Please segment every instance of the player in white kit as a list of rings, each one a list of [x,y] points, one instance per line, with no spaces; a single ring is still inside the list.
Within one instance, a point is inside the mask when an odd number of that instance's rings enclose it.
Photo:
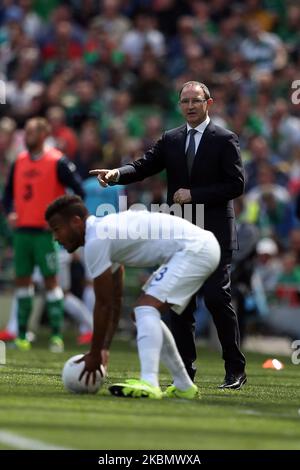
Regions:
[[[87,381],[95,378],[96,370],[100,370],[100,364],[106,364],[110,345],[120,314],[120,282],[121,278],[120,265],[139,267],[160,266],[146,283],[134,309],[137,332],[137,343],[141,369],[140,380],[131,379],[108,387],[113,395],[158,398],[164,396],[171,397],[194,398],[197,394],[197,388],[188,376],[172,335],[168,328],[161,320],[161,312],[171,307],[177,314],[181,314],[192,297],[217,267],[220,259],[220,247],[214,235],[181,218],[161,213],[151,213],[147,211],[127,211],[102,217],[89,216],[86,208],[78,196],[65,195],[52,202],[46,212],[46,218],[55,238],[67,251],[72,252],[80,246],[84,246],[85,262],[94,281],[95,298],[93,339],[90,352],[84,356],[85,368],[81,376]],[[158,376],[160,359],[171,372],[173,379],[173,383],[163,394],[159,386]]]

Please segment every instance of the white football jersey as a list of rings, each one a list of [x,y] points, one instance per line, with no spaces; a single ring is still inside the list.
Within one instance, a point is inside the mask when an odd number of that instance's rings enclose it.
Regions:
[[[176,252],[183,251],[198,253],[212,233],[206,231],[181,218],[167,214],[154,212],[130,210],[101,217],[89,216],[86,222],[86,229],[84,250],[86,265],[92,278],[99,276],[110,267],[117,263],[133,267],[153,267],[167,262]]]

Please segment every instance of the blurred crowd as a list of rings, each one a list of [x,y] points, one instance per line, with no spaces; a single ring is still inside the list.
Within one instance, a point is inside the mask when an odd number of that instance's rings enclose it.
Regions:
[[[209,113],[214,122],[230,129],[239,136],[246,175],[246,191],[244,197],[235,202],[241,250],[235,254],[233,285],[241,319],[255,311],[261,317],[274,319],[269,310],[282,305],[279,316],[288,310],[293,316],[300,305],[300,224],[296,214],[300,180],[300,6],[297,0],[75,0],[2,0],[0,8],[0,81],[6,85],[0,89],[0,195],[3,190],[10,166],[23,146],[23,126],[28,118],[38,115],[46,116],[52,126],[48,144],[58,147],[75,163],[83,180],[89,180],[88,170],[94,168],[114,168],[139,157],[165,130],[183,124],[178,107],[178,92],[185,81],[192,80],[205,82],[215,101]],[[129,205],[135,202],[162,203],[165,199],[165,178],[164,174],[125,188]],[[11,234],[4,215],[0,211],[0,260],[2,276],[10,266],[11,250]],[[291,331],[300,331],[300,315],[298,311]]]

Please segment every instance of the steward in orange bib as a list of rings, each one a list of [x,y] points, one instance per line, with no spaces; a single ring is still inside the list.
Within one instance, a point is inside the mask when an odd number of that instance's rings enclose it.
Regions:
[[[56,280],[57,268],[57,249],[46,223],[44,215],[47,206],[59,196],[65,193],[66,188],[71,188],[78,196],[84,196],[79,175],[76,172],[75,166],[58,149],[44,149],[44,142],[49,133],[49,125],[45,119],[37,117],[27,121],[25,129],[25,142],[27,150],[20,153],[12,166],[5,190],[3,204],[9,220],[14,229],[14,247],[16,278],[16,292],[18,303],[18,314],[19,336],[15,344],[24,351],[30,348],[30,344],[26,339],[26,332],[28,320],[32,309],[32,302],[34,293],[31,277],[35,266],[39,267],[44,278],[46,290],[47,309],[52,330],[52,334],[50,346],[53,351],[63,350],[63,343],[61,335],[61,329],[63,317],[63,293]]]

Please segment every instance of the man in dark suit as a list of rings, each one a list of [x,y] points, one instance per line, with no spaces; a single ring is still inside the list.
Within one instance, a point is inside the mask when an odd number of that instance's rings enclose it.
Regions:
[[[202,83],[191,81],[184,84],[179,95],[180,108],[187,123],[178,128],[167,131],[142,158],[118,169],[110,170],[94,170],[101,185],[106,186],[113,183],[126,184],[142,180],[165,169],[167,173],[168,190],[167,201],[170,206],[174,203],[193,205],[193,223],[195,223],[196,204],[204,204],[204,228],[213,232],[218,240],[222,251],[220,264],[218,268],[203,286],[202,291],[206,305],[213,317],[222,347],[226,373],[224,381],[220,388],[239,389],[246,382],[245,367],[245,359],[240,350],[240,341],[237,317],[231,303],[230,273],[232,250],[238,249],[235,226],[235,218],[232,200],[241,195],[244,190],[244,176],[237,135],[212,123],[208,115],[208,111],[213,102],[207,87]],[[193,379],[196,371],[193,364],[196,358],[194,335],[194,324],[195,298],[181,316],[171,313],[171,328],[178,347],[189,374]]]

